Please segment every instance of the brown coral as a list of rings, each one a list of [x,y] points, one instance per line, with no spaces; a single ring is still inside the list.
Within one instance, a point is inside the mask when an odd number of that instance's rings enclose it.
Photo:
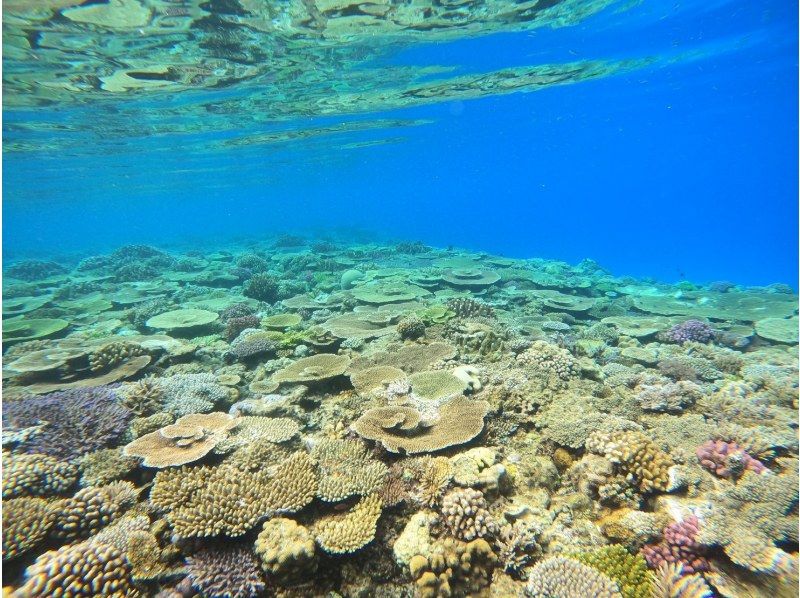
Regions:
[[[123,341],[108,343],[89,354],[89,368],[91,372],[98,373],[112,368],[128,359],[146,354],[146,350],[139,344]]]
[[[126,456],[143,457],[143,466],[162,468],[190,463],[203,457],[227,437],[229,431],[238,423],[236,418],[221,412],[205,414],[191,414],[181,417],[174,423],[138,438],[124,447],[123,451]]]
[[[150,378],[146,378],[128,385],[119,392],[122,404],[138,416],[146,416],[158,412],[162,406],[164,394],[162,389],[157,382]]]
[[[409,564],[411,576],[414,580],[419,598],[445,598],[451,596],[481,596],[489,586],[494,569],[497,565],[497,557],[486,540],[481,538],[468,542],[448,538],[434,544],[427,555],[416,555],[410,559]]]
[[[263,528],[255,543],[256,554],[260,557],[262,569],[268,574],[269,578],[277,580],[283,584],[289,584],[300,581],[304,576],[312,574],[316,568],[315,542],[311,532],[305,527],[290,519],[282,518],[275,518],[264,523]]]
[[[487,509],[487,505],[482,492],[471,488],[462,488],[453,490],[443,497],[441,509],[445,523],[453,535],[462,540],[472,540],[476,538],[494,535],[497,530],[497,525]]]

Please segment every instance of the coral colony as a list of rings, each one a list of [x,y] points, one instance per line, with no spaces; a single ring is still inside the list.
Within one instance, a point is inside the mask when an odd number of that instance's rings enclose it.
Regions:
[[[679,286],[618,278],[589,261],[573,266],[555,261],[510,259],[409,243],[356,245],[289,236],[183,255],[137,245],[71,262],[22,261],[8,265],[4,277],[3,532],[4,595],[18,597],[225,597],[492,596],[637,598],[735,596],[794,596],[797,588],[797,296],[784,286],[745,288],[723,283]]]

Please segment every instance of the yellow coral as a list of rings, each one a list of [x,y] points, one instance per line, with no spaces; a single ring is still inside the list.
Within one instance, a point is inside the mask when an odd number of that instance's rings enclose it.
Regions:
[[[628,430],[608,433],[600,432],[593,433],[586,441],[586,448],[591,451],[603,455],[613,463],[617,464],[625,475],[632,476],[641,492],[665,491],[670,488],[670,469],[674,464],[670,456],[663,452],[641,432]]]
[[[363,547],[374,539],[377,527],[377,523],[382,511],[382,501],[376,493],[361,499],[352,510],[342,515],[334,515],[326,517],[319,521],[315,528],[315,533],[318,544],[328,553],[337,554],[353,553]]]
[[[2,556],[4,561],[12,559],[25,553],[35,547],[45,539],[53,522],[55,513],[44,499],[27,497],[4,500],[2,511]]]

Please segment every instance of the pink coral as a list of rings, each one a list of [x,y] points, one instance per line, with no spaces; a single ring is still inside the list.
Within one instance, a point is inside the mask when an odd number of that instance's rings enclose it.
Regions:
[[[701,465],[716,475],[723,478],[739,477],[746,469],[760,474],[768,470],[763,463],[751,456],[741,447],[737,443],[720,440],[709,440],[699,447],[696,452]]]
[[[650,544],[643,547],[641,552],[651,568],[655,569],[663,563],[681,563],[686,574],[709,570],[709,565],[704,555],[704,547],[700,545],[696,538],[699,528],[699,521],[697,517],[692,515],[679,522],[673,522],[664,529],[664,540],[659,544]]]

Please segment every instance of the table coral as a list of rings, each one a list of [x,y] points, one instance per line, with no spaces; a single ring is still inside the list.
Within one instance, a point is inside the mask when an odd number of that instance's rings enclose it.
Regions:
[[[155,432],[143,435],[125,446],[123,450],[123,455],[143,458],[142,466],[160,468],[187,464],[199,460],[211,451],[228,436],[228,432],[235,427],[238,422],[236,418],[226,413],[216,412],[207,414],[193,414],[185,415],[172,424],[166,426]]]
[[[321,382],[343,375],[351,360],[347,356],[330,354],[326,353],[300,359],[288,366],[276,372],[273,376],[273,380],[280,383]]]
[[[413,415],[413,409],[400,407],[382,408],[366,411],[353,425],[353,429],[362,437],[380,442],[389,452],[413,454],[434,452],[468,442],[480,434],[483,429],[485,417],[489,410],[489,404],[485,401],[478,401],[459,396],[443,404],[438,411],[439,419],[426,426],[417,425],[424,420],[419,413]],[[386,410],[394,410],[394,415],[405,414],[400,422]],[[410,426],[403,423],[410,416],[417,422]]]
[[[366,496],[379,491],[383,487],[388,471],[386,466],[369,455],[363,443],[357,440],[322,439],[315,444],[311,452],[312,458],[316,461],[319,472],[319,482],[317,493],[321,499],[330,502],[337,502],[354,495]]]
[[[324,551],[333,554],[343,554],[355,552],[365,546],[374,539],[378,520],[382,511],[382,501],[376,493],[363,498],[354,506],[352,510],[342,515],[333,515],[322,518],[316,524],[314,530],[317,542]]]

